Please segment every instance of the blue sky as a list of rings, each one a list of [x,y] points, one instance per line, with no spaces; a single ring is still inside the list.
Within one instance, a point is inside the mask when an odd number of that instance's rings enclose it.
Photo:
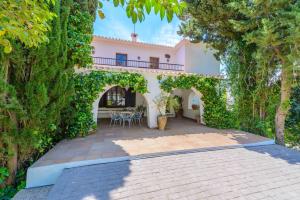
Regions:
[[[173,18],[172,22],[168,23],[166,19],[162,20],[160,19],[159,15],[155,15],[153,12],[149,15],[145,14],[146,18],[142,23],[137,22],[135,28],[137,34],[138,32],[138,41],[150,43],[161,44],[173,46],[179,41],[181,37],[177,35],[178,25],[180,24],[180,20],[177,17]],[[106,17],[100,20],[98,15],[94,25],[94,34],[104,36],[118,38],[127,40],[131,40],[130,34],[134,31],[134,26],[131,20],[127,16],[124,8],[120,7],[114,7],[111,2],[103,1],[103,10]]]

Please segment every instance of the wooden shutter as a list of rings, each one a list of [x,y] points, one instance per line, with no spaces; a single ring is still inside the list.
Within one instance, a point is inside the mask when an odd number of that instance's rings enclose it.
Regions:
[[[126,107],[135,107],[136,103],[136,93],[134,92],[133,91],[130,87],[126,92],[125,95],[125,103]]]

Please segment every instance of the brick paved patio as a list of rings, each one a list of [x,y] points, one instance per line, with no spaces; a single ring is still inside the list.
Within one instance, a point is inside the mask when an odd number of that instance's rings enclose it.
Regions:
[[[96,133],[86,137],[63,141],[58,144],[33,165],[33,167],[62,163],[103,158],[130,156],[155,153],[175,151],[202,148],[226,146],[239,145],[264,142],[270,142],[270,139],[242,131],[232,130],[223,130],[211,128],[198,124],[191,120],[187,119],[175,119],[169,118],[167,129],[166,131],[160,131],[156,129],[150,129],[145,126],[140,127],[136,126],[130,128],[126,127],[124,128],[120,126],[110,127],[105,123],[98,129]]]
[[[136,126],[129,128],[125,128],[118,126],[114,127],[110,127],[106,124],[101,126],[96,133],[86,137],[69,140],[65,140],[59,143],[52,149],[30,167],[27,171],[27,179],[26,188],[36,187],[54,184],[61,173],[63,169],[90,165],[104,163],[128,160],[135,158],[148,157],[162,155],[195,151],[202,151],[208,149],[217,149],[240,146],[246,146],[268,144],[274,144],[273,140],[249,133],[235,130],[222,130],[211,128],[198,124],[191,120],[185,119],[169,119],[166,131],[160,131],[156,129],[150,129],[144,126],[140,127]]]

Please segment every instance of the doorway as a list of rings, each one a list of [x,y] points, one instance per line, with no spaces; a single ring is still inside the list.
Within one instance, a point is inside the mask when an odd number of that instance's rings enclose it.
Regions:
[[[159,58],[157,57],[150,57],[150,68],[154,69],[158,69],[159,67]]]

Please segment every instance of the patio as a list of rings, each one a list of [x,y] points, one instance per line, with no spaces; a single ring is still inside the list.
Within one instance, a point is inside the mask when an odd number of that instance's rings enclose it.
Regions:
[[[183,118],[182,119],[170,118],[168,120],[167,130],[163,131],[147,128],[144,121],[142,127],[135,125],[130,128],[119,126],[109,127],[109,121],[102,121],[101,126],[96,133],[83,138],[78,138],[70,140],[65,140],[59,143],[29,168],[27,178],[27,187],[34,187],[44,185],[53,184],[63,169],[94,164],[111,162],[157,156],[168,154],[174,154],[195,151],[205,151],[214,149],[240,147],[241,146],[251,146],[269,144],[274,144],[273,140],[245,132],[233,130],[222,130],[211,128],[195,123],[195,121]],[[48,173],[41,173],[41,170],[47,170]],[[44,180],[41,174],[45,174]]]
[[[59,143],[50,151],[37,162],[33,166],[38,166],[68,162],[101,158],[105,158],[127,156],[132,156],[170,151],[186,150],[190,149],[201,148],[215,147],[262,142],[268,141],[269,139],[256,135],[245,132],[233,130],[221,130],[207,127],[196,123],[192,120],[186,119],[179,119],[169,118],[168,121],[167,130],[163,132],[156,129],[149,129],[144,125],[141,127],[136,125],[130,128],[127,126],[124,128],[118,125],[110,127],[108,121],[104,121],[101,128],[98,128],[96,133],[84,138],[78,138],[71,140],[66,140]]]

